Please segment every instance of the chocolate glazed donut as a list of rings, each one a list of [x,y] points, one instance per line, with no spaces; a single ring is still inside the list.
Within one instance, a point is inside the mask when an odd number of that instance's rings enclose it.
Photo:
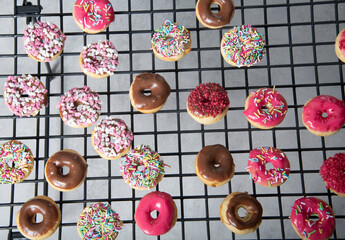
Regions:
[[[235,168],[232,157],[229,151],[223,145],[217,144],[215,145],[205,146],[198,154],[196,158],[195,165],[196,174],[206,185],[214,187],[220,186],[230,181],[234,174]]]
[[[141,73],[135,77],[134,81],[131,86],[129,94],[130,96],[132,106],[139,111],[143,113],[152,113],[156,112],[161,109],[164,105],[167,99],[170,94],[171,89],[169,85],[162,76],[158,74],[148,73]],[[145,96],[145,90],[150,90],[151,94]]]
[[[87,172],[87,168],[88,166],[85,160],[81,155],[76,152],[72,150],[63,150],[57,152],[51,156],[48,160],[45,168],[45,172],[46,178],[49,184],[54,188],[59,191],[70,191],[80,186],[83,182],[86,176]],[[62,172],[63,167],[69,167],[69,172],[65,176]]]
[[[61,219],[61,211],[53,200],[48,197],[44,196],[38,196],[27,201],[22,207],[18,213],[16,218],[18,229],[24,236],[30,239],[43,239],[47,238],[53,234],[56,230],[60,223]],[[44,219],[40,222],[38,224],[35,220],[35,216],[40,213]]]
[[[235,9],[234,4],[232,0],[198,0],[197,4],[196,5],[196,15],[200,23],[201,23],[206,27],[216,29],[216,28],[220,28],[229,23],[233,17],[235,12]],[[212,12],[210,8],[213,3],[217,3],[220,7],[220,11],[217,13]]]

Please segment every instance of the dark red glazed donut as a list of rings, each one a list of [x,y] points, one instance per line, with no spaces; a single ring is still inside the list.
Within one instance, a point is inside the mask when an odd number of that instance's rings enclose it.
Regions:
[[[140,229],[146,234],[155,236],[162,235],[166,233],[172,229],[176,222],[177,218],[177,211],[175,203],[172,198],[170,194],[163,192],[155,191],[157,192],[152,192],[144,196],[140,201],[136,210],[135,215],[135,220]],[[152,218],[150,213],[155,210],[159,213],[157,218]]]

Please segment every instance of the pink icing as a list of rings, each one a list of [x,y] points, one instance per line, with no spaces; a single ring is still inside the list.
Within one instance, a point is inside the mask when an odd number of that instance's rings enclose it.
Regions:
[[[47,91],[46,89],[37,77],[34,77],[30,75],[23,75],[21,76],[9,76],[7,81],[5,85],[4,93],[5,103],[15,115],[21,116],[27,116],[36,115],[42,107],[47,104]]]
[[[345,121],[345,110],[344,101],[341,101],[336,98],[332,96],[326,95],[320,95],[310,100],[303,108],[302,116],[304,124],[306,125],[308,129],[319,132],[332,132],[337,131],[344,125]],[[323,117],[323,114],[327,114],[327,116]]]
[[[335,227],[335,220],[333,211],[329,205],[325,202],[320,199],[312,197],[303,197],[296,200],[292,209],[290,218],[292,223],[295,227],[299,234],[306,239],[313,240],[324,240],[329,238],[332,234]],[[310,220],[308,218],[313,215],[316,215],[320,218],[316,221]]]
[[[252,122],[258,123],[263,126],[268,128],[272,128],[281,123],[285,117],[286,113],[287,113],[288,107],[287,103],[284,97],[278,92],[273,89],[269,88],[263,88],[251,93],[247,100],[247,107],[243,113],[247,118],[249,120]]]
[[[339,48],[344,56],[345,56],[345,31],[342,31],[339,41]]]
[[[95,148],[106,156],[109,157],[116,157],[120,155],[122,150],[126,149],[130,146],[133,139],[133,134],[131,130],[129,130],[126,124],[123,120],[117,119],[113,119],[110,117],[106,117],[108,118],[102,120],[94,129],[94,140],[93,138]]]
[[[64,41],[66,40],[66,36],[62,32],[55,24],[47,22],[37,21],[39,22],[31,23],[27,26],[27,28],[24,32],[24,38],[23,36],[24,43],[24,47],[27,53],[44,62],[50,62],[53,57],[60,52],[64,47]]]
[[[74,16],[78,22],[82,25],[84,29],[89,29],[95,31],[100,31],[108,26],[112,22],[115,20],[114,10],[111,4],[108,0],[77,0],[74,5]]]
[[[85,127],[96,122],[101,112],[101,102],[98,94],[95,92],[93,92],[89,87],[85,86],[81,88],[73,88],[66,93],[66,94],[61,97],[60,101],[57,106],[62,114],[62,120],[68,125],[74,126]]]
[[[111,41],[106,40],[106,41],[96,43],[88,44],[83,50],[81,54],[82,58],[82,67],[85,71],[97,74],[99,75],[108,74],[112,75],[116,69],[118,64],[118,53],[115,47]]]
[[[152,192],[144,196],[140,201],[136,210],[135,215],[135,220],[140,229],[146,234],[156,236],[164,234],[168,232],[174,225],[174,221],[176,213],[176,209],[174,202],[172,198],[168,193],[156,191],[157,192]],[[150,213],[155,210],[159,213],[158,218],[152,218]]]
[[[247,170],[250,174],[253,180],[258,183],[264,186],[268,186],[273,187],[281,184],[289,178],[290,169],[290,165],[288,160],[285,154],[278,149],[271,147],[261,147],[250,151]],[[271,169],[267,170],[265,165],[270,162],[274,167]]]

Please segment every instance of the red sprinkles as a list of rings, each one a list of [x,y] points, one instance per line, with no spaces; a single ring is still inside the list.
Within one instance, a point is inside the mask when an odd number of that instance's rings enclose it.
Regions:
[[[345,173],[344,175],[345,169],[345,153],[336,153],[334,157],[330,157],[326,160],[324,161],[322,167],[321,165],[320,172],[321,176],[326,184],[327,189],[331,189],[334,191],[341,193],[345,193]]]
[[[190,111],[194,114],[202,117],[207,116],[211,116],[215,118],[217,115],[221,114],[224,109],[228,107],[230,103],[228,96],[228,94],[223,87],[216,83],[207,83],[205,84],[201,84],[192,90],[187,100]]]

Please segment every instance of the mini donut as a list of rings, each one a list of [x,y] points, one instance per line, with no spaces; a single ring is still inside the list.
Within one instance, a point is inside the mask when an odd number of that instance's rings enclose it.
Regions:
[[[111,23],[115,21],[115,17],[114,10],[110,1],[106,0],[77,0],[74,5],[72,14],[76,23],[80,29],[86,32],[86,33],[93,34],[101,32],[107,28]]]
[[[258,33],[256,29],[250,25],[243,25],[235,27],[224,34],[221,43],[221,53],[224,59],[228,64],[239,67],[239,68],[244,66],[249,67],[255,64],[260,62],[266,51],[264,47],[265,46],[265,42],[262,34]]]
[[[34,240],[38,240],[45,239],[51,236],[56,230],[59,226],[61,221],[61,213],[60,209],[55,202],[50,198],[46,196],[37,196],[32,198],[25,203],[18,212],[16,217],[17,227],[21,234],[30,239]],[[43,218],[41,222],[37,223],[34,217],[38,214],[41,214]]]
[[[139,190],[146,190],[154,188],[159,182],[163,179],[165,171],[165,165],[159,154],[151,149],[148,145],[140,145],[135,148],[130,150],[123,158],[120,165],[120,168],[124,181],[128,184],[134,189]],[[138,169],[142,166],[142,170]]]
[[[101,101],[99,95],[88,87],[86,86],[80,88],[73,88],[61,97],[60,101],[57,106],[59,109],[59,113],[61,118],[65,124],[71,127],[78,128],[85,128],[90,126],[94,124],[98,119],[101,113]]]
[[[329,157],[328,159],[323,162],[323,164],[320,169],[320,174],[322,178],[326,185],[326,188],[331,190],[333,192],[339,196],[344,197],[345,197],[345,173],[344,175],[345,169],[345,153],[338,153],[333,156],[334,157]]]
[[[87,168],[88,166],[85,160],[80,154],[73,150],[68,149],[62,150],[55,153],[49,158],[46,164],[45,169],[45,175],[46,179],[51,186],[55,189],[59,191],[70,191],[75,189],[79,187],[84,181],[86,177],[87,173]],[[62,171],[63,167],[67,167],[69,170],[68,174],[63,174]]]
[[[176,223],[177,219],[177,210],[176,205],[170,194],[163,192],[156,191],[148,194],[143,197],[140,201],[137,207],[135,214],[135,221],[138,226],[145,234],[153,236],[157,236],[162,235],[168,232],[173,228]],[[150,213],[156,210],[157,212],[157,218],[152,218]]]
[[[292,208],[290,217],[291,223],[295,231],[301,239],[306,240],[325,240],[330,238],[335,228],[335,220],[334,213],[332,209],[327,203],[320,199],[313,197],[303,197],[296,200]],[[317,216],[319,219],[315,221],[308,218],[312,216]]]
[[[97,126],[93,129],[91,137],[91,141],[93,146],[95,150],[102,158],[110,160],[114,160],[119,158],[124,155],[130,150],[133,139],[133,132],[129,129],[124,121],[120,119],[112,119],[111,117],[107,117],[107,118],[100,121]]]
[[[235,7],[233,1],[234,0],[198,0],[195,11],[196,11],[196,15],[200,23],[206,27],[214,29],[220,28],[226,25],[227,24],[229,24],[235,13]],[[220,9],[218,13],[215,13],[211,11],[211,5],[215,3],[215,4],[219,5]]]
[[[275,88],[262,88],[250,93],[246,100],[245,105],[245,110],[243,113],[246,117],[249,122],[254,126],[261,129],[271,129],[279,125],[284,119],[288,110],[288,105],[284,97],[279,92],[275,91]]]
[[[285,182],[289,178],[290,168],[290,164],[288,159],[285,153],[280,150],[276,148],[270,147],[260,147],[250,151],[247,169],[252,179],[256,182],[263,186],[268,187],[275,187],[279,186]],[[273,166],[273,168],[268,170],[265,165],[270,162]]]
[[[78,233],[81,239],[96,239],[115,240],[123,226],[123,224],[119,216],[111,207],[108,203],[96,203],[94,204],[89,204],[82,212],[79,217],[77,224]]]
[[[130,88],[129,94],[132,106],[137,110],[143,113],[154,113],[160,110],[164,105],[167,99],[170,94],[171,89],[169,85],[166,81],[162,76],[158,74],[148,73],[141,73],[135,77],[133,82]],[[146,89],[150,90],[150,95],[145,95],[144,92]]]
[[[98,79],[106,78],[114,74],[115,69],[116,70],[119,63],[118,60],[118,52],[112,42],[108,40],[104,40],[106,41],[95,43],[91,43],[84,47],[80,55],[79,59],[79,63],[82,70],[85,74],[91,77]]]
[[[188,29],[183,26],[179,25],[175,22],[173,22],[166,20],[162,26],[158,29],[154,33],[151,41],[153,53],[160,59],[166,61],[178,61],[191,51],[191,42],[190,33]]]
[[[209,186],[216,187],[221,186],[225,184],[231,180],[234,174],[235,170],[235,166],[233,162],[233,159],[229,151],[223,145],[217,144],[215,145],[205,146],[198,154],[195,161],[195,170],[197,175],[202,182]]]
[[[344,102],[332,96],[326,95],[320,95],[308,100],[303,107],[302,120],[307,129],[312,133],[318,136],[330,136],[336,134],[341,128],[345,122],[345,109]]]
[[[246,192],[243,193],[239,192],[233,192],[226,197],[223,201],[220,207],[219,211],[221,220],[226,227],[233,232],[237,234],[243,235],[251,233],[255,231],[261,224],[262,220],[262,216],[263,210],[260,202]],[[245,216],[241,217],[238,212],[240,208],[243,208],[247,211]]]
[[[0,162],[0,183],[5,184],[10,184],[19,183],[25,180],[31,173],[34,166],[34,158],[32,153],[30,149],[24,144],[19,141],[11,140],[1,145]]]
[[[187,111],[192,118],[199,123],[208,125],[213,124],[219,121],[224,118],[228,111],[229,106],[230,102],[229,100],[227,91],[217,83],[202,83],[193,90],[191,91],[189,96],[187,100]]]
[[[24,33],[23,42],[24,40],[24,47],[29,57],[36,61],[43,62],[49,62],[57,58],[61,54],[63,50],[66,37],[58,27],[54,24],[49,22],[42,21],[38,21],[33,23],[33,22],[29,23]]]
[[[345,29],[343,29],[337,36],[335,43],[335,51],[337,56],[341,61],[345,63]]]
[[[39,112],[41,108],[47,105],[47,91],[42,82],[36,77],[29,75],[23,75],[21,76],[9,76],[7,81],[5,85],[4,94],[3,94],[5,102],[11,112],[16,115],[21,117],[26,116],[36,116]]]

